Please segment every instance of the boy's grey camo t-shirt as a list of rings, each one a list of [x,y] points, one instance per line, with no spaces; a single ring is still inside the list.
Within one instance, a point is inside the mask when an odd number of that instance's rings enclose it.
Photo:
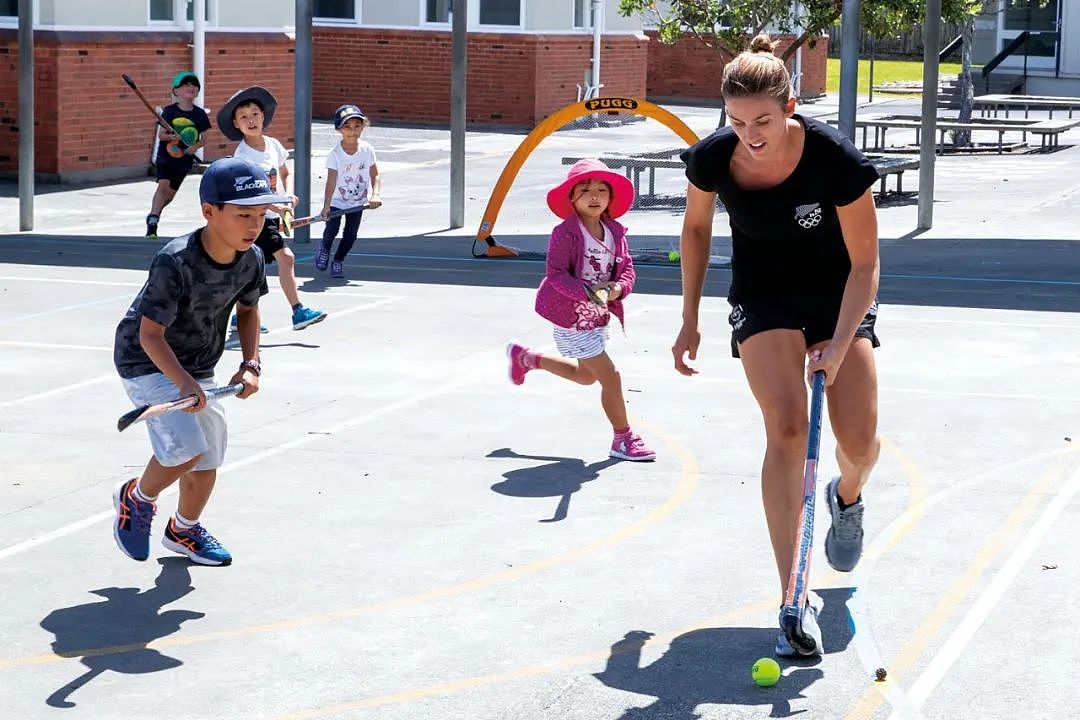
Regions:
[[[200,241],[201,229],[167,243],[155,256],[146,282],[117,328],[114,347],[114,362],[121,377],[128,378],[161,372],[141,347],[139,336],[141,320],[143,316],[166,327],[165,338],[181,365],[196,379],[211,378],[225,346],[231,312],[236,302],[255,307],[264,292],[264,258],[258,246],[237,254],[237,259],[229,264],[217,263],[207,254]]]

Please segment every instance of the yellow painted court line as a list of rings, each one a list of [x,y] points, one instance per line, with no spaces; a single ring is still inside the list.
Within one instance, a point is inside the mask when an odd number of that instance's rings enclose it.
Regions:
[[[390,694],[366,698],[298,711],[278,717],[274,720],[307,720],[416,700],[545,675],[583,665],[602,662],[613,653],[611,648],[595,651],[493,674],[463,678]],[[871,545],[880,555],[894,547],[914,526],[923,513],[916,506],[922,505],[925,492],[922,473],[912,459],[904,453],[894,443],[883,440],[883,448],[898,460],[912,487],[908,505],[901,517],[905,519],[889,535],[877,537]],[[691,626],[655,635],[646,644],[668,643],[678,636],[706,627],[722,626],[739,621],[747,616],[769,612],[777,607],[777,597],[769,596],[706,619]],[[823,576],[815,578],[814,586],[819,589],[833,586],[848,575],[828,569]],[[637,650],[639,646],[630,646],[622,652]],[[650,432],[660,434],[653,427]]]
[[[1078,453],[1074,451],[1058,457],[1057,462],[1053,463],[998,528],[992,533],[961,576],[951,584],[905,646],[887,664],[888,678],[884,683],[871,683],[848,716],[846,720],[865,720],[874,715],[885,699],[885,694],[898,687],[897,682],[921,656],[933,638],[939,634],[948,620],[981,577],[987,568],[1008,544],[1016,530],[1034,511],[1035,505],[1050,485],[1061,476],[1061,467],[1075,461]]]
[[[144,644],[91,648],[59,654],[53,653],[0,661],[0,669],[41,665],[69,659],[117,654],[145,648],[162,649],[215,641],[248,637],[267,633],[294,630],[422,604],[506,583],[576,561],[619,544],[655,526],[667,518],[689,498],[697,488],[700,474],[696,459],[691,452],[671,441],[671,445],[680,458],[683,467],[680,479],[671,495],[660,505],[638,520],[593,542],[528,564],[469,580],[415,594],[345,609],[315,614],[293,619],[247,626],[223,631],[165,638]]]

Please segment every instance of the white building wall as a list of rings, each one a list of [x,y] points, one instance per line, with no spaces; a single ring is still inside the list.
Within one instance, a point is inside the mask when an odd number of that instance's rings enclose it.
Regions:
[[[391,2],[387,0],[362,0],[361,19],[363,25],[395,26],[404,27],[418,27],[426,7],[422,0],[395,0]]]
[[[1062,7],[1061,44],[1059,53],[1061,53],[1060,66],[1061,73],[1080,77],[1080,0],[1065,1]]]
[[[109,0],[109,2],[81,2],[77,0],[42,0],[39,10],[39,23],[43,25],[64,26],[84,26],[91,29],[95,26],[110,27],[144,27],[148,24],[149,8],[147,0]]]
[[[215,27],[232,29],[255,28],[262,30],[269,28],[292,28],[295,24],[295,3],[291,0],[258,0],[254,3],[240,2],[233,0],[205,0],[216,7],[210,7],[210,16],[212,21],[216,17]]]

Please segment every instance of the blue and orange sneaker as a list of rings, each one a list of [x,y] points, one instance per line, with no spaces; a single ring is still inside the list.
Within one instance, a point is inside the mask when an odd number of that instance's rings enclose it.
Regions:
[[[201,524],[197,523],[190,528],[184,529],[177,525],[174,518],[169,520],[162,542],[164,547],[172,551],[186,556],[197,564],[217,566],[232,564],[232,556]]]
[[[113,491],[113,500],[117,515],[114,525],[114,538],[118,546],[125,555],[137,561],[145,561],[149,555],[149,539],[151,523],[156,511],[156,503],[137,500],[132,493],[137,483],[137,478],[121,482]]]

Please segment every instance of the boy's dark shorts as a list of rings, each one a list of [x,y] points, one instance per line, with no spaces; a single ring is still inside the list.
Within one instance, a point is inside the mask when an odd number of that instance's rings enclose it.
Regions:
[[[171,189],[176,192],[180,187],[186,176],[190,173],[194,163],[194,157],[189,161],[180,161],[161,163],[155,163],[155,176],[158,181],[167,180]]]
[[[275,262],[273,254],[285,247],[285,243],[280,233],[280,221],[277,217],[265,219],[263,228],[256,240],[255,244],[262,250],[266,264],[271,264]]]
[[[732,328],[731,348],[733,357],[739,358],[738,345],[757,333],[777,329],[787,329],[802,330],[807,347],[832,339],[843,296],[830,296],[809,296],[755,299],[733,304],[728,320]],[[856,331],[855,336],[869,339],[874,347],[879,347],[880,342],[875,333],[878,303],[876,298]]]

